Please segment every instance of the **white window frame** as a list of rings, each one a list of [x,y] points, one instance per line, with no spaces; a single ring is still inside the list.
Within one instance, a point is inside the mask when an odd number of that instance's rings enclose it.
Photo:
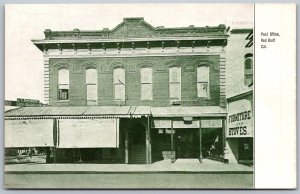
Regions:
[[[91,105],[97,105],[98,101],[98,91],[97,84],[98,80],[97,69],[93,68],[89,68],[91,69],[86,69],[85,73],[86,85],[86,102],[88,106]],[[88,87],[91,86],[95,86],[96,99],[87,99],[89,98],[88,95]],[[90,71],[95,71],[95,76],[96,74],[95,80],[91,81],[88,81],[88,76],[87,78],[88,73],[87,72]]]
[[[70,88],[69,90],[70,74],[69,69],[63,68],[64,69],[59,69],[58,72],[58,101],[68,101],[70,97]],[[67,81],[65,82],[61,80],[61,76],[60,74],[64,71],[66,71],[68,75]],[[66,92],[61,91],[63,90],[67,90],[67,97],[65,98],[61,98],[62,94]]]
[[[175,67],[170,67],[169,70],[169,96],[171,100],[181,100],[181,67],[179,66],[173,66]],[[171,96],[172,92],[171,91],[171,85],[174,85],[177,84],[179,85],[178,97]],[[173,75],[171,73],[172,69],[176,69],[180,72],[176,72],[179,74],[178,79],[179,80],[173,81],[173,80],[171,76]]]
[[[142,67],[140,70],[141,90],[140,89],[141,93],[141,100],[145,100],[145,101],[149,100],[153,100],[153,71],[152,67]],[[146,81],[142,81],[144,80],[142,76],[143,76],[143,75],[142,71],[146,69],[150,69],[151,71],[151,77],[149,81],[148,82]],[[147,97],[143,96],[143,86],[147,86],[145,85],[150,85],[150,88],[151,94],[150,98],[145,98]]]
[[[202,66],[198,66],[197,69],[197,95],[198,98],[210,98],[210,84],[209,80],[210,76],[210,69],[208,65],[200,65]],[[204,68],[203,67],[207,68],[208,73],[207,78],[207,80],[202,80],[202,78],[200,77],[198,72],[200,68]],[[207,86],[207,95],[205,96],[200,96],[199,90],[200,84],[206,84]]]
[[[253,81],[253,73],[254,75],[253,68],[253,57],[251,56],[247,57],[244,59],[244,85],[248,85],[251,84],[247,82],[249,82],[248,78],[245,77],[251,75],[252,77],[252,83]],[[252,64],[252,65],[251,69],[246,69],[246,60],[251,60]]]
[[[113,70],[113,88],[114,96],[114,100],[119,101],[125,101],[126,99],[126,75],[125,68],[123,67],[115,67]],[[116,87],[119,86],[120,86],[120,85],[124,87],[124,94],[123,98],[117,99],[116,96]],[[124,78],[123,82],[120,81],[120,79],[116,80],[115,77],[115,72],[117,69],[121,69],[123,70]]]

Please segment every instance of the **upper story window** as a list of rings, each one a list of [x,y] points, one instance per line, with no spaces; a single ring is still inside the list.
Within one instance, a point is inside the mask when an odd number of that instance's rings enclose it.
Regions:
[[[169,70],[169,84],[170,98],[180,100],[181,98],[181,67],[171,67]]]
[[[248,54],[245,55],[244,68],[244,84],[248,86],[253,82],[253,54],[248,53]]]
[[[87,101],[87,105],[97,105],[97,97],[98,99],[97,90],[97,73],[96,69],[87,69],[86,72],[86,91]]]
[[[145,68],[141,68],[141,100],[151,100],[153,99],[152,86],[152,68],[150,67],[143,67]]]
[[[58,72],[58,100],[69,100],[69,70],[67,69],[60,69]]]
[[[197,67],[197,96],[199,97],[203,97],[208,98],[209,96],[209,66],[201,66]]]
[[[114,93],[114,99],[117,100],[125,100],[125,69],[121,67],[117,67],[119,68],[115,68],[113,73],[113,77]]]

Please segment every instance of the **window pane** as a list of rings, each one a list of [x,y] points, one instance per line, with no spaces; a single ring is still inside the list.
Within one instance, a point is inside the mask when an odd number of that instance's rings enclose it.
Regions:
[[[253,74],[248,74],[250,75],[245,75],[245,81],[244,79],[245,85],[250,85],[253,81]]]
[[[93,84],[97,84],[97,73],[96,69],[87,69],[86,72],[86,83]]]
[[[197,81],[200,82],[208,82],[209,80],[209,67],[207,66],[201,66],[197,68]]]
[[[253,69],[253,62],[251,58],[247,58],[245,61],[245,69]]]
[[[181,87],[180,83],[170,83],[170,98],[177,98],[179,101],[181,98]]]
[[[142,84],[141,89],[141,99],[144,100],[152,100],[152,84]]]
[[[198,83],[197,86],[198,93],[198,97],[208,97],[208,88],[209,90],[208,85],[208,83]]]
[[[68,100],[68,89],[59,89],[59,100]]]
[[[152,68],[141,68],[141,83],[152,83]]]
[[[125,100],[125,86],[121,84],[117,84],[116,86],[115,84],[115,92],[114,90],[115,94],[115,100]]]
[[[115,84],[122,83],[125,85],[125,69],[123,68],[115,68],[114,71],[114,82]]]
[[[69,83],[69,70],[65,69],[62,69],[58,71],[58,84],[64,84],[68,85]]]
[[[181,80],[181,68],[179,67],[173,67],[169,69],[169,81],[172,82],[180,82]]]
[[[97,85],[87,85],[87,100],[97,101]]]

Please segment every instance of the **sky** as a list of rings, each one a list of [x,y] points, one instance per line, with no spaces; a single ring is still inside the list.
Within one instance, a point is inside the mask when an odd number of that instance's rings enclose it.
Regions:
[[[33,39],[44,39],[43,30],[48,29],[55,31],[72,30],[76,28],[83,30],[100,30],[104,28],[112,29],[117,25],[122,22],[124,17],[144,17],[144,20],[155,27],[161,26],[170,27],[185,27],[192,25],[197,27],[206,26],[217,26],[220,24],[224,24],[232,29],[235,28],[252,28],[254,20],[253,9],[253,4],[179,4],[75,4],[71,5],[63,4],[40,4],[6,5],[5,10],[5,100],[15,100],[18,98],[25,98],[36,99],[43,102],[43,79],[43,53],[30,41]]]

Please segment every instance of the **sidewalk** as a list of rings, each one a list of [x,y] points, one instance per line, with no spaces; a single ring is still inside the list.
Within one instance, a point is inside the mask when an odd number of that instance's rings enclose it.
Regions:
[[[5,173],[9,174],[20,173],[45,173],[43,174],[52,173],[60,173],[64,174],[73,173],[230,173],[249,174],[253,174],[253,167],[246,166],[241,164],[226,164],[219,162],[206,159],[205,158],[201,164],[197,159],[178,159],[175,163],[171,163],[170,160],[165,160],[149,164],[84,164],[36,164],[32,163],[24,164],[17,164],[5,165]]]

